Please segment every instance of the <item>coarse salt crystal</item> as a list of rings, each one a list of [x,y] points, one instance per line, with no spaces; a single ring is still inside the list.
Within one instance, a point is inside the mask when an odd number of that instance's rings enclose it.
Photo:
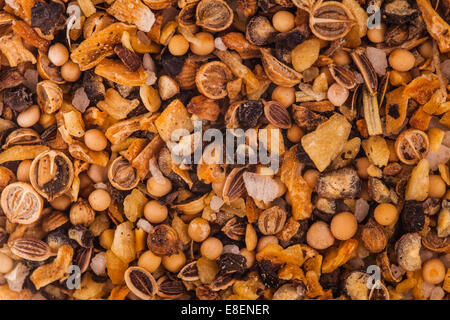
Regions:
[[[223,51],[227,50],[227,48],[223,42],[223,41],[221,37],[217,37],[217,39],[216,37],[214,41],[215,47],[215,48],[221,51]]]
[[[366,217],[369,211],[369,205],[366,200],[362,199],[357,199],[355,205],[355,214],[354,212],[355,217],[359,223],[363,221]]]
[[[146,233],[150,233],[153,229],[153,227],[150,223],[150,222],[145,219],[142,218],[138,220],[136,226],[141,229],[145,231]]]
[[[378,75],[382,76],[386,74],[386,70],[388,66],[386,54],[384,51],[373,47],[367,47],[365,53],[368,59],[371,63],[375,71]]]
[[[95,274],[99,276],[105,275],[106,269],[106,261],[107,261],[105,252],[100,252],[92,258],[90,265],[90,266]]]
[[[19,292],[22,290],[23,284],[26,278],[30,271],[24,264],[20,263],[15,266],[16,267],[4,276],[7,281],[10,289],[14,291]]]
[[[268,203],[272,201],[276,198],[279,193],[279,187],[280,187],[277,183],[272,177],[249,172],[245,172],[243,175],[243,178],[248,195],[257,200],[262,202]]]
[[[223,253],[229,253],[238,254],[240,253],[239,248],[237,245],[225,245],[223,248]]]
[[[218,212],[223,205],[224,204],[224,200],[221,198],[217,196],[213,196],[211,199],[210,203],[210,207],[213,211]]]

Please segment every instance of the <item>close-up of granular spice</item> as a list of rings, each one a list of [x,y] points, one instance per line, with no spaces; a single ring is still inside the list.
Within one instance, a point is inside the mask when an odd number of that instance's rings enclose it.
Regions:
[[[0,300],[450,300],[450,0],[0,0]]]

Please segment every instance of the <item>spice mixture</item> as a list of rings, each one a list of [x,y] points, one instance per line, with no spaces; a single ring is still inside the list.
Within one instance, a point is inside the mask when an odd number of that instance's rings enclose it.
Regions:
[[[0,299],[148,299],[240,299],[265,300],[350,299],[355,300],[450,299],[450,94],[450,0],[179,0],[0,0],[0,205]],[[212,130],[239,142],[223,162],[208,139],[194,144],[198,123],[204,132]],[[235,160],[241,155],[246,160],[264,149],[277,164]],[[278,140],[278,144],[261,143],[255,150],[252,135]]]

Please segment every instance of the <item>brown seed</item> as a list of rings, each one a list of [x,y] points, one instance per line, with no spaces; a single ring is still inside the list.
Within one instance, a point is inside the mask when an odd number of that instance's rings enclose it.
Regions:
[[[162,276],[164,277],[159,278],[157,282],[158,287],[157,292],[158,296],[165,298],[175,299],[178,298],[183,295],[186,291],[186,289],[182,281],[178,280],[171,280],[166,276]]]
[[[232,79],[232,74],[230,70],[227,65],[219,61],[213,61],[204,64],[197,70],[195,81],[198,89],[202,94],[208,98],[216,100],[217,99],[221,99],[227,96],[226,86],[227,82]]]
[[[137,296],[143,300],[152,300],[157,290],[157,284],[153,276],[149,272],[144,269],[140,267],[129,267],[125,272],[124,276],[125,282],[128,288]]]
[[[23,128],[12,131],[7,137],[4,144],[3,149],[7,149],[9,147],[16,145],[27,145],[36,144],[40,143],[41,140],[39,135],[35,130],[28,128]]]
[[[9,244],[11,252],[16,255],[24,259],[32,261],[45,261],[50,257],[56,255],[51,252],[50,247],[44,242],[40,240],[28,238],[21,238],[13,241]]]
[[[196,264],[196,261],[192,261],[194,262],[189,263],[182,268],[178,274],[177,277],[185,281],[196,281],[199,279],[198,272]]]
[[[261,233],[265,235],[273,235],[281,231],[285,224],[287,215],[286,211],[277,206],[274,206],[270,208],[263,211],[260,215],[258,219],[258,227]]]
[[[287,109],[282,106],[277,102],[274,101],[264,102],[264,113],[266,118],[269,122],[277,127],[284,129],[287,129],[291,127],[291,119]]]
[[[246,225],[244,221],[237,218],[238,217],[234,217],[229,220],[228,220],[224,226],[221,230],[223,231],[225,235],[231,239],[238,241],[242,240],[245,234],[246,229]]]
[[[89,248],[84,248],[82,247],[78,249],[74,257],[74,263],[78,266],[80,267],[80,272],[83,273],[89,268],[89,264],[90,264],[93,251],[94,247],[93,246]]]
[[[226,179],[224,184],[222,196],[224,201],[228,203],[235,200],[241,196],[245,190],[245,186],[243,178],[243,173],[245,172],[244,167],[239,168],[234,168],[230,173]]]
[[[355,64],[358,68],[361,73],[371,96],[376,95],[378,87],[378,77],[371,63],[366,56],[363,48],[358,48],[351,53],[351,56]]]
[[[356,85],[357,84],[356,80],[356,76],[354,72],[347,66],[331,64],[330,63],[329,68],[330,72],[335,81],[343,87],[349,89],[353,89]]]
[[[213,291],[217,291],[224,290],[231,286],[236,281],[233,277],[232,275],[220,275],[216,277],[210,285],[211,290]]]
[[[273,56],[269,53],[269,49],[261,48],[260,49],[262,56],[262,61],[264,69],[268,77],[276,84],[282,86],[288,87],[292,87],[299,83],[302,78],[302,74],[289,67],[278,60]]]

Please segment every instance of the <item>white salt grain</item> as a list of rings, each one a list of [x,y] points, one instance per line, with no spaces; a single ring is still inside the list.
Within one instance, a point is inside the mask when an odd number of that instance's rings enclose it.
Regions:
[[[105,252],[100,252],[92,258],[90,265],[91,268],[96,275],[101,276],[105,275],[106,273],[106,261],[107,261],[106,257]]]
[[[150,223],[150,222],[145,219],[142,218],[138,220],[136,226],[141,229],[145,231],[146,233],[150,233],[153,229],[153,227]]]
[[[357,199],[355,205],[355,212],[354,214],[356,219],[359,223],[363,221],[366,217],[369,211],[369,205],[366,200],[362,199]]]
[[[221,37],[217,37],[217,39],[216,37],[214,41],[215,47],[215,48],[221,51],[223,51],[227,50],[227,48],[226,46],[223,42],[222,38]]]
[[[384,51],[373,47],[367,47],[365,53],[368,59],[371,63],[376,73],[381,76],[385,75],[388,64],[386,54]]]
[[[213,196],[211,199],[210,203],[210,207],[214,212],[218,212],[223,205],[224,204],[224,200],[221,198],[217,196]]]
[[[22,290],[23,284],[26,278],[30,271],[29,270],[24,264],[20,263],[18,263],[13,270],[11,270],[7,275],[6,273],[5,278],[7,281],[10,289],[14,291],[19,292]]]

